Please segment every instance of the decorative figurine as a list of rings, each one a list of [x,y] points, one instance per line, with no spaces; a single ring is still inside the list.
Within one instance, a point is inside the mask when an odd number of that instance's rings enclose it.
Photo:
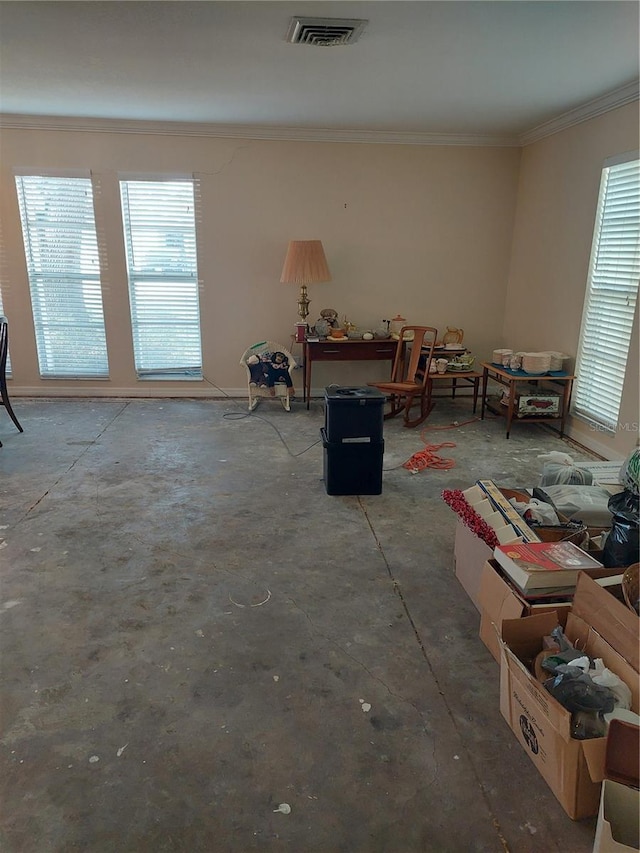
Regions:
[[[322,309],[320,313],[320,317],[328,323],[331,328],[336,328],[339,326],[338,319],[338,312],[333,309],[326,308],[328,309]]]

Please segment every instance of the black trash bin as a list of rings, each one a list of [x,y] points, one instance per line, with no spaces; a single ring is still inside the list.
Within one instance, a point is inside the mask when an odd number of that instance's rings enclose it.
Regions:
[[[323,475],[327,493],[331,495],[361,495],[380,494],[382,490],[382,469],[384,448],[383,433],[383,410],[386,396],[375,388],[341,387],[331,386],[325,390],[325,427],[321,429],[324,452]]]

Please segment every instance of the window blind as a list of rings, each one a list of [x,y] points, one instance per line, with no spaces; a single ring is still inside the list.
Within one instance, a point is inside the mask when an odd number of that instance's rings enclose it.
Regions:
[[[202,367],[193,180],[152,181],[148,180],[122,180],[120,184],[127,263],[135,366],[139,378],[202,378]]]
[[[108,365],[98,250],[94,216],[92,185],[90,178],[34,176],[16,176],[16,182],[31,297],[40,375],[45,378],[108,378]]]
[[[576,368],[577,376],[572,412],[589,420],[605,431],[615,432],[619,414],[640,276],[640,161],[636,159],[603,168],[583,317]]]

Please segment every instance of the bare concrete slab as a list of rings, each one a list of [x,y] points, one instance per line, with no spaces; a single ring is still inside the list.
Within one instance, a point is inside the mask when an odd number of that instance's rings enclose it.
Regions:
[[[505,441],[502,422],[487,419],[440,431],[430,429],[471,419],[469,400],[439,401],[424,431],[404,429],[400,421],[386,421],[383,490],[380,496],[329,496],[322,481],[322,405],[295,403],[291,414],[267,400],[249,417],[243,400],[13,400],[25,433],[19,434],[0,410],[0,561],[2,850],[8,853],[165,853],[246,853],[263,849],[291,853],[494,853],[587,853],[592,847],[595,821],[570,821],[499,715],[499,669],[478,638],[479,615],[452,573],[454,516],[441,499],[442,488],[466,487],[482,476],[505,486],[535,485],[541,467],[536,455],[554,449],[581,455],[541,426],[520,424]],[[454,469],[412,474],[401,465],[426,442],[455,441],[441,452],[456,460]]]

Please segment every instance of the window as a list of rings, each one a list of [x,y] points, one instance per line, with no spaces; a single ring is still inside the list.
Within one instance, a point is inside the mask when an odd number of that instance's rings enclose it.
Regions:
[[[573,413],[588,420],[604,431],[616,432],[640,277],[640,162],[635,153],[633,159],[627,157],[605,164],[602,175],[576,369],[577,377]]]
[[[16,180],[32,306],[40,373],[43,378],[108,378],[108,366],[98,250],[94,216],[92,184],[90,178],[68,177],[18,176]]]
[[[127,263],[135,364],[138,378],[202,378],[202,369],[193,180],[121,180],[120,184]]]

